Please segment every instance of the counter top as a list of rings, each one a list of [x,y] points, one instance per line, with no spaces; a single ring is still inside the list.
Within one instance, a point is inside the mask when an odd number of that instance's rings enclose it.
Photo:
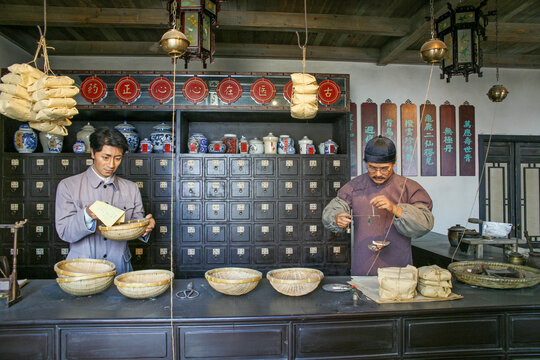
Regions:
[[[200,296],[194,299],[180,299],[173,296],[173,318],[177,323],[233,321],[276,320],[323,318],[360,318],[381,317],[400,315],[442,314],[446,313],[475,311],[492,312],[507,310],[533,310],[537,312],[540,307],[540,286],[521,289],[502,290],[474,287],[454,280],[453,292],[464,296],[463,299],[451,301],[395,304],[378,304],[367,299],[362,295],[360,300],[354,304],[350,293],[331,293],[324,291],[320,285],[313,293],[300,297],[289,297],[276,292],[266,279],[262,279],[258,286],[248,294],[240,296],[228,296],[217,292],[210,287],[205,279],[198,278],[187,280],[174,280],[173,293],[185,289],[189,281],[193,282],[194,288],[200,292]],[[4,305],[0,307],[0,322],[4,324],[44,324],[76,321],[91,322],[170,322],[170,291],[154,299],[136,300],[127,298],[118,292],[114,284],[102,293],[91,296],[78,297],[67,294],[60,289],[55,280],[30,280],[29,284],[21,289],[23,300],[9,308]],[[350,277],[326,277],[320,284],[335,283],[345,283]]]

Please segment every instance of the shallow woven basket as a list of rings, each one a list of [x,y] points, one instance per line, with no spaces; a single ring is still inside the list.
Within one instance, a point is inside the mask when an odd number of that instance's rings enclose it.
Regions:
[[[174,279],[174,273],[168,270],[152,269],[154,270],[143,270],[130,272],[119,275],[114,279],[114,283],[121,294],[127,297],[135,299],[145,299],[159,296],[169,288],[171,280]]]
[[[78,296],[86,296],[99,293],[107,289],[112,284],[116,271],[99,274],[93,274],[82,276],[58,278],[56,280],[62,290],[70,294]]]
[[[321,271],[309,268],[286,268],[280,269],[272,270],[267,273],[267,278],[276,291],[289,296],[300,296],[308,294],[317,288],[324,275]]]
[[[504,263],[481,261],[465,261],[461,262],[456,262],[449,264],[448,269],[457,279],[465,283],[472,285],[491,288],[508,289],[520,288],[534,286],[540,282],[540,270],[526,266]],[[474,274],[467,271],[469,269],[479,265],[487,266],[490,269],[500,270],[505,269],[515,269],[526,276],[523,278],[512,278],[492,275]]]
[[[138,219],[136,220],[131,220],[121,224],[109,227],[103,226],[99,226],[99,230],[105,238],[116,241],[125,241],[137,239],[143,235],[146,227],[149,223],[149,219]]]
[[[205,278],[213,289],[221,293],[228,295],[242,295],[247,293],[254,289],[262,278],[262,273],[256,270],[245,268],[227,267],[225,268],[219,268],[208,270],[205,274]]]
[[[116,274],[114,263],[106,260],[80,258],[75,259],[65,260],[56,263],[53,267],[59,278],[72,277],[77,277],[94,274],[101,274],[113,272]]]

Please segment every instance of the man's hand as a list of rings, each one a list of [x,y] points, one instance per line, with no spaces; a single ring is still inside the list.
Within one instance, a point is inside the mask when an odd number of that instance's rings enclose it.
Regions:
[[[150,220],[148,225],[147,226],[143,235],[143,237],[150,233],[154,228],[156,223],[154,218],[153,218],[152,214],[149,214],[145,216],[145,218]]]
[[[86,208],[86,212],[91,218],[95,220],[99,220],[97,216],[90,210],[90,207],[96,202],[93,202],[93,203],[87,206]]]
[[[336,215],[335,216],[334,220],[338,227],[343,228],[347,228],[350,224],[352,221],[352,217],[349,213],[345,212],[341,212]]]
[[[391,213],[397,218],[401,217],[402,213],[402,209],[395,204],[391,201],[384,195],[380,195],[375,197],[370,201],[370,204],[374,206],[378,209],[382,209],[387,211]]]

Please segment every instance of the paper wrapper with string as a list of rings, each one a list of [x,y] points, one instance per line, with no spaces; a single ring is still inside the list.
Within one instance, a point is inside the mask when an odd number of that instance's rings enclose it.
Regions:
[[[308,40],[307,19],[306,0],[304,0],[305,30],[306,36],[304,45],[300,45],[300,36],[298,32],[296,32],[298,41],[298,45],[302,51],[302,73],[295,73],[291,74],[292,85],[291,110],[291,117],[298,119],[311,119],[316,116],[318,109],[318,102],[317,97],[318,87],[316,79],[313,75],[306,74],[306,49]]]

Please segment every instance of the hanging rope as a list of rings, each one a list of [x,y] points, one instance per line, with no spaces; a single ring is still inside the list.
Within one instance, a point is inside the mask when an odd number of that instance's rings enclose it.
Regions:
[[[170,202],[170,247],[169,251],[170,257],[170,270],[173,274],[173,249],[174,219],[174,185],[175,163],[174,159],[175,149],[175,118],[176,116],[175,109],[176,67],[177,59],[173,57],[173,86],[172,109],[172,128],[171,161],[171,186],[172,188]],[[173,307],[174,291],[173,287],[174,283],[174,276],[170,285],[170,315],[171,339],[172,359],[175,359],[175,346],[174,335],[173,312]]]
[[[40,38],[37,44],[37,48],[33,60],[27,64],[33,63],[36,68],[38,68],[37,64],[37,60],[41,52],[44,59],[44,73],[49,74],[55,75],[50,66],[48,55],[48,49],[54,50],[54,47],[47,46],[46,42],[47,22],[46,0],[44,0],[43,5],[44,30],[42,33],[41,27],[37,26],[38,30],[40,34]]]
[[[298,32],[299,31],[296,31],[297,39],[299,48],[302,50],[302,61],[303,73],[305,73],[306,54],[306,50],[308,39],[307,15],[307,0],[304,0],[304,15],[305,29],[305,33],[306,35],[304,45],[300,45],[300,36]]]

